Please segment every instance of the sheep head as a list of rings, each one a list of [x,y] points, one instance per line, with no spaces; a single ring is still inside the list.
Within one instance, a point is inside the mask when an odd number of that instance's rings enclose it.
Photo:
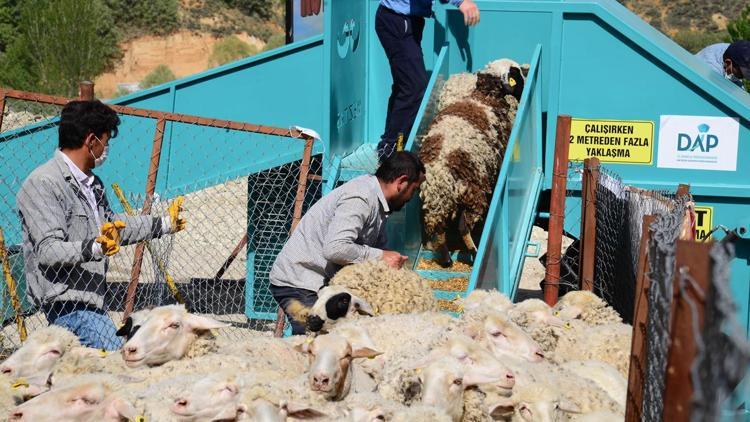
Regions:
[[[210,330],[227,327],[229,325],[210,318],[188,313],[182,305],[170,305],[155,308],[143,316],[140,328],[123,346],[122,355],[127,367],[137,367],[145,365],[154,366],[184,357],[198,336]]]

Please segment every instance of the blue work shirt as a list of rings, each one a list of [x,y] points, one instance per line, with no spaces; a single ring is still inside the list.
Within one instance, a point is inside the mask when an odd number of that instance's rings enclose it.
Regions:
[[[716,43],[708,46],[698,52],[695,56],[710,66],[712,69],[723,77],[726,75],[724,68],[724,54],[729,46],[729,43]],[[742,81],[734,77],[729,80],[742,88]]]
[[[432,13],[432,6],[433,0],[380,0],[381,5],[400,14],[414,16],[429,17]],[[440,0],[441,3],[446,3],[450,2],[454,6],[458,7],[462,4],[464,0]]]

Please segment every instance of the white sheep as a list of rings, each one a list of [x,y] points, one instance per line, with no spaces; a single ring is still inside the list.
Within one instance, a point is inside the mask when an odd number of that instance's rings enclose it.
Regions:
[[[330,281],[330,286],[340,286],[345,288],[353,294],[361,298],[371,306],[375,315],[394,313],[410,313],[437,310],[437,302],[428,281],[412,271],[405,269],[394,269],[388,266],[384,261],[376,260],[345,266]]]
[[[550,357],[554,362],[561,363],[576,360],[594,360],[603,362],[614,366],[623,377],[627,377],[629,368],[632,337],[632,326],[620,323],[613,323],[591,326],[581,321],[573,320],[568,322],[569,328],[564,328],[558,338],[557,345]]]
[[[33,421],[37,422],[56,421],[119,421],[124,418],[131,420],[139,415],[133,405],[121,396],[122,385],[110,376],[98,374],[77,377],[69,383],[60,385],[12,409],[8,416],[8,421]]]
[[[607,324],[612,323],[621,323],[622,320],[618,313],[603,300],[590,291],[572,291],[562,296],[554,307],[555,315],[565,320],[579,319],[591,325]]]
[[[530,335],[533,340],[536,341],[545,353],[551,352],[555,349],[559,332],[565,325],[561,319],[553,315],[553,309],[543,301],[538,299],[528,299],[514,305],[508,312],[510,319]]]
[[[589,360],[587,361],[570,361],[560,365],[565,369],[581,377],[592,381],[608,394],[614,401],[620,405],[623,414],[625,410],[627,391],[627,381],[625,377],[620,374],[616,368],[606,363],[598,361]]]
[[[200,355],[207,353],[215,349],[213,336],[210,330],[227,327],[227,324],[202,316],[188,313],[183,305],[169,305],[155,308],[149,311],[140,322],[140,327],[123,346],[122,355],[125,362],[129,367],[148,366],[160,365],[171,360]]]

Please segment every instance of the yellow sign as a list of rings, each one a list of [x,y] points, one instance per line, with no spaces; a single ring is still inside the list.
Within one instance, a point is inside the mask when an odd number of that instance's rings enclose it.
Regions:
[[[572,119],[571,124],[569,160],[574,161],[581,161],[586,158],[597,157],[602,163],[652,164],[653,159],[654,129],[654,123],[650,121],[591,120],[579,119]]]
[[[705,239],[710,231],[713,227],[713,223],[712,219],[713,215],[713,207],[705,206],[695,206],[696,222],[696,240],[701,241]]]

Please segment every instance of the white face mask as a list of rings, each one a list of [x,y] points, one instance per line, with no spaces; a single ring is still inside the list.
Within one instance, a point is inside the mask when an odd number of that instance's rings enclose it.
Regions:
[[[101,166],[106,160],[108,156],[108,153],[109,145],[104,146],[102,142],[99,138],[94,135],[98,142],[103,145],[103,152],[98,158],[94,156],[93,151],[92,153],[90,149],[90,153],[94,159],[94,168],[101,167]]]

